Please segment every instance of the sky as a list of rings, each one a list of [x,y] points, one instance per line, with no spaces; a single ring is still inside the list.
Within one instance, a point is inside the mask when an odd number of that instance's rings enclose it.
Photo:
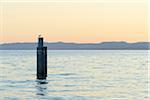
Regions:
[[[65,42],[88,43],[94,43],[106,41],[118,41],[137,42],[148,41],[148,0],[1,0],[0,3],[0,43],[21,42],[33,42],[37,41],[38,34],[41,34],[47,42],[55,42],[60,41]]]

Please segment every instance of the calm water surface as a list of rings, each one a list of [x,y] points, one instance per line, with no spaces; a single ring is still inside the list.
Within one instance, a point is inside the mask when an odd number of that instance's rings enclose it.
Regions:
[[[91,51],[85,50],[82,51],[78,50],[52,50],[48,51],[48,75],[47,80],[40,81],[36,79],[36,51],[32,50],[1,50],[0,53],[0,100],[3,99],[7,100],[11,99],[16,100],[28,99],[53,100],[110,100],[114,99],[121,100],[148,100],[148,85],[150,84],[148,81],[148,51],[136,50],[137,51],[128,50],[130,51],[125,50],[121,51],[117,50],[110,50],[106,51],[102,50],[97,51],[95,50]]]

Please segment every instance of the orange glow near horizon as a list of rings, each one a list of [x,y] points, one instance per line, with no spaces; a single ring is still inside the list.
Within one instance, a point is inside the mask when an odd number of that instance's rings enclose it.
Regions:
[[[148,41],[148,30],[147,15],[148,17],[147,8],[147,0],[97,0],[100,2],[88,2],[85,0],[81,0],[84,2],[73,2],[79,0],[72,0],[72,2],[2,2],[0,6],[1,11],[0,16],[0,43],[9,42],[35,42],[38,35],[40,34],[44,37],[46,42],[54,42],[61,41],[66,42],[89,43],[99,42],[106,41],[125,41],[129,42]],[[125,1],[127,2],[120,2]]]

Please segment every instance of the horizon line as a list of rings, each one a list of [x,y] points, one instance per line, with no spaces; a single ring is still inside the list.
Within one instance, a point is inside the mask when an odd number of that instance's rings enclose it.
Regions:
[[[50,41],[52,42],[48,41],[44,41],[44,43],[69,43],[82,44],[94,44],[108,42],[118,42],[131,43],[136,43],[145,42],[150,43],[150,41],[138,41],[134,42],[124,41],[108,41],[94,42],[71,42],[57,41]],[[0,44],[7,44],[20,43],[38,43],[36,41],[34,42],[7,42],[1,43],[0,41]]]

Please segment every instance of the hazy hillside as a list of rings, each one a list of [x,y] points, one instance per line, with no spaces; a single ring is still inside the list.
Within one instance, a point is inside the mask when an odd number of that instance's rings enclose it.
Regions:
[[[54,43],[45,43],[45,46],[47,46],[49,50],[144,50],[149,49],[150,43],[150,42],[139,42],[135,43],[119,42],[110,42],[94,43],[67,43],[61,42],[58,42]],[[37,45],[36,43],[9,43],[5,44],[0,44],[0,50],[35,50]]]

